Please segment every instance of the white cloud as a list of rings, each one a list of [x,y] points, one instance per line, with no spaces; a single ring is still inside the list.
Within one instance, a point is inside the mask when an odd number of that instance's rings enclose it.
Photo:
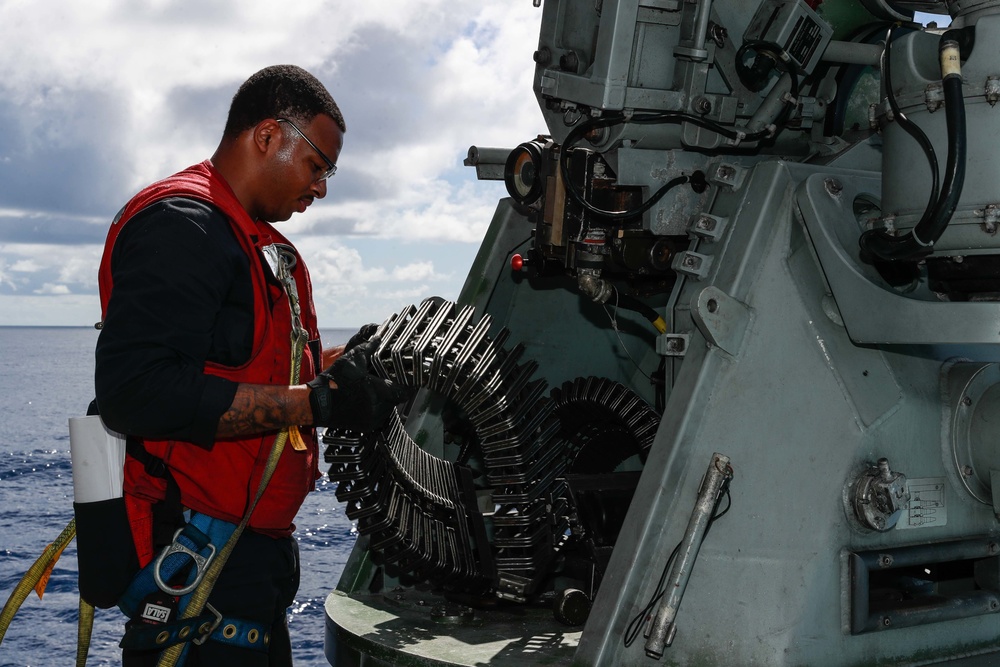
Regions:
[[[8,128],[0,144],[0,293],[45,294],[51,303],[70,303],[66,293],[96,302],[96,272],[106,223],[133,192],[147,183],[212,154],[233,92],[248,75],[269,63],[292,62],[311,70],[329,87],[349,123],[345,148],[328,198],[281,228],[302,246],[324,305],[346,326],[363,323],[399,300],[420,301],[430,290],[455,297],[468,267],[455,267],[452,257],[473,257],[503,188],[475,182],[473,171],[460,165],[469,145],[513,146],[545,129],[530,87],[540,11],[527,2],[452,0],[309,1],[282,6],[278,15],[269,0],[204,0],[195,4],[169,0],[53,0],[40,12],[38,3],[11,0],[0,5],[0,121]],[[450,247],[446,271],[434,253],[442,250]],[[415,255],[405,242],[432,242]],[[63,312],[79,319],[82,309],[76,301]],[[383,240],[364,244],[364,256],[351,238]],[[3,309],[0,324],[12,321],[11,309]]]
[[[10,265],[9,270],[12,272],[25,272],[32,273],[41,270],[42,266],[34,259],[25,259],[17,261]]]
[[[35,290],[35,294],[46,295],[67,295],[71,294],[69,287],[64,284],[60,284],[44,283],[41,288]]]

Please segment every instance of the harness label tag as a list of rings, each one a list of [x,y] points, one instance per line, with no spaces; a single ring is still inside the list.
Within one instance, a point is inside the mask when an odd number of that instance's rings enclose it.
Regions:
[[[172,610],[171,608],[151,603],[147,603],[144,608],[141,614],[142,618],[158,623],[166,623],[169,619]]]

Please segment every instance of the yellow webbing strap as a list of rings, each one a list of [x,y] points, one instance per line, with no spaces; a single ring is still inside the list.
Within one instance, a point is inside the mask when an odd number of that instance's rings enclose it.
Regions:
[[[53,543],[47,546],[43,553],[27,571],[9,597],[0,615],[0,644],[16,612],[33,589],[41,599],[44,589],[44,584],[63,551],[76,534],[75,517],[68,524]],[[85,667],[90,644],[94,617],[94,607],[81,598],[79,606],[79,619],[76,667]]]
[[[76,667],[85,667],[90,646],[94,620],[95,608],[81,597],[79,605],[79,612],[78,635],[76,659]]]
[[[53,543],[47,547],[14,588],[0,613],[0,645],[13,618],[30,592],[38,587],[44,591],[44,587],[39,587],[39,582],[49,574],[67,544],[72,540],[76,533],[75,517],[68,524]],[[38,591],[40,599],[42,593]]]
[[[291,426],[279,432],[273,444],[255,497],[237,528],[213,561],[191,599],[182,618],[190,618],[200,614],[227,560],[271,478],[286,443],[291,438],[295,446],[305,447],[297,426]],[[75,517],[67,525],[54,542],[47,546],[42,554],[28,570],[9,596],[0,614],[0,645],[15,615],[31,591],[35,590],[41,599],[49,576],[66,546],[76,535]],[[302,358],[307,336],[300,323],[298,297],[292,280],[291,287],[286,283],[286,289],[290,298],[293,322],[291,338],[291,356],[290,385],[298,385]],[[91,640],[95,608],[80,597],[76,667],[85,667]],[[158,667],[175,667],[185,644],[177,644],[165,650],[158,663]]]
[[[261,480],[254,498],[243,518],[225,545],[213,560],[199,585],[194,591],[181,619],[191,618],[201,614],[212,590],[259,500],[262,496],[273,474],[292,429],[297,431],[296,425],[279,431],[272,446]],[[306,339],[305,331],[292,331],[292,359],[290,384],[298,384],[299,369]],[[157,667],[175,667],[187,643],[180,643],[165,649],[157,663]]]

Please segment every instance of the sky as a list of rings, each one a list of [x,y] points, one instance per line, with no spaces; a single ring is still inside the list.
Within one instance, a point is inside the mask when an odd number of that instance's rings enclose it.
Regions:
[[[384,318],[431,295],[456,299],[503,190],[502,183],[476,181],[474,169],[461,165],[470,145],[511,147],[547,131],[530,88],[541,10],[528,0],[303,0],[291,4],[262,0],[47,0],[0,0],[0,219],[0,325],[93,325],[100,317],[96,274],[108,223],[126,200],[143,186],[210,156],[218,142],[232,94],[250,74],[270,64],[293,63],[310,70],[331,90],[349,125],[344,148],[327,197],[280,226],[299,248],[311,269],[320,327],[355,327]]]
[[[476,181],[475,170],[462,164],[470,145],[512,147],[546,130],[531,88],[541,11],[528,0],[318,0],[279,4],[269,0],[48,0],[0,0],[0,162],[0,325],[93,325],[100,317],[96,274],[109,222],[128,198],[143,186],[210,156],[218,143],[233,93],[250,74],[270,64],[293,63],[308,69],[329,88],[347,120],[345,143],[327,197],[279,227],[299,248],[311,271],[320,326],[353,328],[377,320],[432,295],[456,299],[500,197],[507,196],[501,182]]]

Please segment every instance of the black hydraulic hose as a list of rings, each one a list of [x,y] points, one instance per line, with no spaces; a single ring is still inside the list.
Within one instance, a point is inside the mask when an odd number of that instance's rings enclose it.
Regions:
[[[882,230],[871,230],[863,234],[859,240],[862,250],[886,261],[913,260],[929,255],[947,227],[961,197],[965,177],[967,150],[966,122],[959,57],[959,44],[952,30],[942,36],[940,44],[947,130],[948,152],[943,185],[938,193],[937,161],[933,148],[924,133],[899,110],[892,92],[887,53],[884,54],[883,74],[886,78],[887,97],[896,119],[905,119],[906,125],[901,122],[901,127],[917,139],[928,158],[932,173],[932,187],[928,204],[920,219],[910,232],[902,236],[893,236]],[[891,28],[886,45],[886,53],[890,49]]]
[[[954,113],[946,113],[948,144],[949,148],[944,178],[935,215],[924,224],[925,230],[918,227],[915,231],[922,237],[929,238],[932,245],[940,238],[950,221],[959,202],[963,190],[966,171],[967,145],[967,131],[961,73],[950,73],[945,76],[943,85],[946,108],[954,109]],[[957,42],[954,47],[957,51]]]

